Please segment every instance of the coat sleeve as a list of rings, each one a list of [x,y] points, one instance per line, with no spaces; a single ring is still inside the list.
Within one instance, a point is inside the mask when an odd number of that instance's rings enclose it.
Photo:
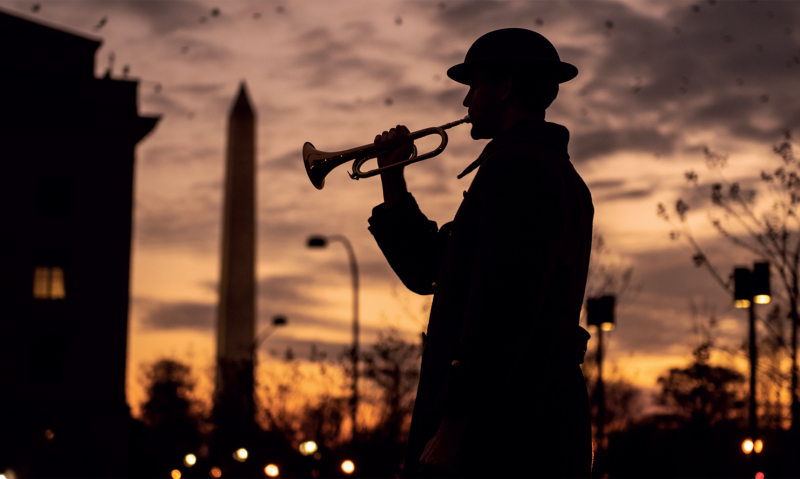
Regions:
[[[369,220],[369,229],[392,268],[407,288],[420,295],[434,294],[432,283],[436,280],[441,263],[446,239],[444,234],[438,230],[436,222],[428,220],[420,210],[413,196],[409,192],[397,203],[386,209],[383,204],[374,207],[372,216]]]
[[[463,315],[456,362],[450,369],[437,402],[437,409],[447,416],[468,417],[490,399],[504,394],[526,375],[515,374],[535,345],[547,343],[541,338],[543,322],[555,319],[544,317],[550,280],[567,233],[567,210],[561,168],[535,161],[513,162],[507,155],[497,161],[484,163],[480,187],[476,189],[478,205],[475,253],[466,311]]]

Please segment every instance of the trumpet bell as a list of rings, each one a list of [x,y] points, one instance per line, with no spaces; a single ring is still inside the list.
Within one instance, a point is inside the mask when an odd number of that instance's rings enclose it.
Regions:
[[[333,167],[323,168],[325,156],[324,153],[316,149],[312,143],[306,142],[303,147],[303,155],[304,165],[309,178],[314,186],[319,190],[323,189],[326,175],[334,168]]]

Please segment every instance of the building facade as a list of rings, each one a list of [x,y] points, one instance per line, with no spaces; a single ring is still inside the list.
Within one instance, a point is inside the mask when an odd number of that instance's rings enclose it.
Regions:
[[[136,81],[95,77],[95,55],[102,42],[0,12],[0,217],[3,232],[0,236],[0,444],[0,472],[11,467],[21,476],[120,476],[126,468],[128,413],[125,395],[135,147],[155,126],[159,118],[138,115]]]

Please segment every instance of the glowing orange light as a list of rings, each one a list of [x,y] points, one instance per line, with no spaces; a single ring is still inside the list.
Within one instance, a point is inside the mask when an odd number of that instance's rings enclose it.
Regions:
[[[748,308],[750,305],[750,301],[746,299],[740,299],[734,301],[735,308],[742,309]]]
[[[600,325],[601,330],[606,332],[614,330],[615,326],[614,323],[609,322],[605,322]]]
[[[191,467],[196,464],[197,459],[195,455],[193,454],[187,454],[184,459],[184,463],[187,467]]]
[[[54,438],[54,433],[51,429],[47,429],[44,434],[46,438],[46,439],[51,440]]]
[[[222,474],[220,468],[215,466],[216,467],[212,467],[210,471],[210,476],[214,478],[218,478],[221,477]]]
[[[341,465],[341,470],[347,474],[350,474],[354,472],[355,467],[353,462],[350,460],[345,460]]]
[[[754,452],[757,453],[761,453],[763,449],[763,444],[762,440],[759,439],[755,441],[754,446]]]
[[[765,474],[762,472],[757,472],[755,476],[755,479],[763,479],[765,478]]]
[[[171,471],[171,475],[172,479],[180,479],[182,474],[181,473],[179,470],[175,469]]]
[[[745,454],[749,454],[753,451],[754,447],[754,442],[750,439],[746,439],[742,444],[742,449]]]
[[[753,301],[757,304],[769,304],[771,297],[768,295],[756,295]]]
[[[265,467],[265,474],[270,477],[275,477],[279,474],[279,470],[277,466],[273,464],[270,464]]]
[[[314,454],[318,448],[317,444],[313,441],[306,441],[301,443],[299,447],[299,451],[306,456]]]
[[[236,461],[241,462],[243,462],[247,460],[248,456],[248,451],[244,448],[239,448],[233,453],[233,457]]]

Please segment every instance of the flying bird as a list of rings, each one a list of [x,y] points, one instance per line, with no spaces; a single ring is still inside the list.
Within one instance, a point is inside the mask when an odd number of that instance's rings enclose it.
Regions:
[[[257,12],[253,13],[253,18],[255,19],[259,19],[261,17],[261,13],[260,12]]]
[[[181,53],[184,54],[188,52],[189,51],[189,47],[187,46],[183,46],[181,49]]]
[[[40,4],[36,3],[31,8],[31,9],[33,13],[37,13],[40,9],[41,8]]]
[[[220,9],[218,8],[213,8],[210,13],[212,17],[216,17],[220,15]]]
[[[94,27],[94,31],[98,31],[103,28],[106,24],[108,20],[108,17],[106,16],[102,17],[99,22]]]
[[[397,16],[395,20],[395,24],[399,26],[402,25],[403,20],[402,19],[400,16]]]
[[[123,77],[127,77],[128,73],[129,73],[130,69],[129,65],[124,65],[122,71],[122,73]]]

